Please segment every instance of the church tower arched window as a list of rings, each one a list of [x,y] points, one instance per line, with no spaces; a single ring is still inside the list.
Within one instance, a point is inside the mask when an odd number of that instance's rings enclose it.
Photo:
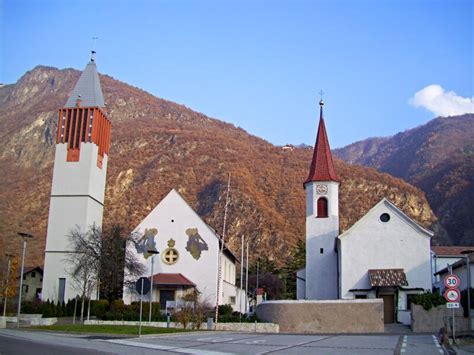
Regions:
[[[324,197],[322,197],[318,199],[317,204],[317,217],[320,218],[324,218],[328,217],[328,200]]]

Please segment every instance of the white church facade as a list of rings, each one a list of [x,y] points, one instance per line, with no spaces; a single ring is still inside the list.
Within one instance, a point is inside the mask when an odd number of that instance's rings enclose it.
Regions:
[[[377,204],[349,229],[343,233],[339,234],[339,186],[341,181],[334,167],[323,117],[323,102],[321,101],[319,126],[309,175],[304,185],[306,193],[306,266],[297,273],[297,299],[323,300],[369,298],[382,298],[384,302],[384,319],[386,323],[399,322],[407,324],[411,322],[409,309],[412,295],[431,289],[430,243],[433,233],[425,229],[385,198]]]
[[[81,75],[64,107],[59,110],[59,114],[53,175],[47,233],[42,290],[42,299],[63,302],[81,293],[80,287],[76,285],[72,277],[68,257],[72,252],[69,237],[74,229],[84,233],[92,226],[101,227],[102,223],[107,166],[110,141],[111,123],[105,112],[104,100],[93,52],[90,61]]]
[[[153,302],[159,302],[162,310],[166,308],[166,301],[178,301],[189,291],[196,289],[200,292],[201,300],[206,302],[212,307],[216,305],[218,266],[222,238],[215,230],[204,222],[174,188],[158,204],[139,224],[134,231],[139,237],[139,244],[129,243],[127,247],[134,253],[143,264],[146,270],[143,276],[150,278],[153,258]],[[221,275],[219,289],[219,305],[230,304],[235,311],[245,312],[245,294],[236,285],[236,256],[224,245],[222,257]],[[124,287],[123,298],[126,303],[139,300],[139,293]],[[160,253],[153,256],[150,252],[151,249]]]

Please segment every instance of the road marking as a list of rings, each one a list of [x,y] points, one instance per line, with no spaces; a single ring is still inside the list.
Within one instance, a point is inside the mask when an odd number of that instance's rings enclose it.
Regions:
[[[257,353],[260,354],[258,355],[270,353],[288,349],[295,347],[303,346],[311,343],[316,342],[329,338],[333,337],[331,336],[327,336],[329,337],[324,337],[320,339],[308,341],[303,342],[295,344],[284,346],[280,348],[278,348],[271,350]]]
[[[158,350],[166,350],[183,353],[188,354],[212,354],[216,355],[229,354],[227,353],[219,352],[207,350],[184,348],[168,346],[152,344],[138,342],[120,339],[115,340],[106,340],[106,342],[135,347],[137,347]]]
[[[209,342],[216,343],[229,341],[229,342],[235,339],[236,338],[229,338],[215,337],[211,337],[209,338],[200,338],[196,339],[196,341],[203,342]]]

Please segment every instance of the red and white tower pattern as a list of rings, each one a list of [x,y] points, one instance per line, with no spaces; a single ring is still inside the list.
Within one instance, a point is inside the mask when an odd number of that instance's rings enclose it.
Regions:
[[[106,114],[104,100],[93,52],[90,60],[75,86],[65,106],[59,110],[57,137],[46,244],[42,296],[42,300],[64,301],[73,298],[80,293],[79,287],[75,286],[70,274],[70,266],[67,259],[68,255],[72,252],[69,237],[74,229],[85,233],[94,225],[101,228],[102,222],[106,177],[106,173],[110,143],[111,123]]]

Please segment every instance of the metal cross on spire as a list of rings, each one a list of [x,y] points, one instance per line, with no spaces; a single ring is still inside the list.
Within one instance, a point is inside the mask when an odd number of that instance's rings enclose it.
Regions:
[[[96,40],[99,38],[95,36],[93,38],[92,36],[93,46],[91,53],[91,61],[95,61],[95,56],[96,52],[95,50]]]
[[[323,90],[321,90],[317,93],[320,95],[320,103],[319,101],[320,106],[323,106],[324,105],[323,96],[325,93]]]
[[[320,99],[323,100],[323,95],[326,93],[322,90],[321,90],[317,93],[320,95]]]

